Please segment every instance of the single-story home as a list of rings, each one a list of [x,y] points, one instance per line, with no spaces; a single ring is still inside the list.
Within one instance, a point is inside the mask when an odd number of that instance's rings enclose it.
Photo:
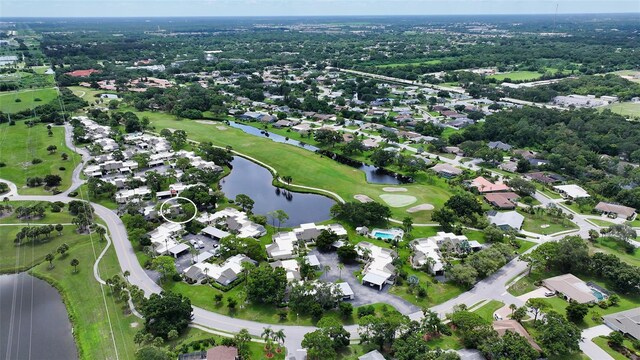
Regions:
[[[516,333],[525,338],[532,347],[539,352],[542,351],[540,347],[534,340],[524,327],[516,320],[500,320],[492,322],[493,329],[497,332],[500,337],[504,336],[507,331],[512,331],[510,332]]]
[[[444,163],[439,163],[432,167],[430,169],[439,175],[446,178],[450,178],[461,175],[460,174],[464,171],[460,169],[451,165]]]
[[[503,183],[494,183],[485,178],[481,176],[476,178],[470,183],[470,187],[475,188],[480,194],[487,193],[507,191],[512,190],[509,186]]]
[[[520,197],[519,195],[513,192],[503,192],[499,193],[493,193],[485,194],[484,197],[485,201],[494,207],[502,210],[515,209],[517,201]]]
[[[601,300],[596,297],[595,290],[590,287],[582,280],[572,274],[566,274],[542,280],[543,285],[550,290],[562,295],[566,301],[573,300],[579,303],[589,303]]]
[[[385,358],[378,350],[374,350],[359,357],[357,358],[360,360],[385,360]]]
[[[573,184],[567,185],[558,185],[553,187],[556,191],[562,195],[566,199],[573,200],[579,198],[585,198],[590,196],[586,190],[577,185]]]
[[[504,151],[509,151],[513,148],[510,145],[500,141],[494,141],[490,142],[486,145],[491,149],[496,149]]]
[[[618,331],[637,340],[640,340],[640,307],[637,308],[604,316],[603,317],[604,323],[614,331]]]
[[[418,239],[411,241],[410,245],[413,250],[413,256],[411,256],[410,261],[413,268],[420,268],[427,265],[429,272],[433,275],[444,275],[444,263],[441,257],[438,245],[434,239],[430,238],[424,238],[422,239]]]
[[[524,222],[524,216],[515,211],[500,212],[494,211],[490,211],[488,214],[488,218],[490,223],[495,225],[499,228],[505,231],[511,229],[516,230],[520,230]]]
[[[336,285],[340,290],[343,296],[343,301],[349,300],[353,300],[355,298],[355,294],[350,286],[347,282],[341,282],[336,284]]]
[[[206,356],[206,360],[236,360],[238,357],[238,350],[236,347],[226,346],[217,346],[207,350]]]
[[[208,226],[201,230],[202,234],[206,236],[215,240],[220,240],[226,237],[231,235],[231,234],[225,231],[219,229],[212,226]]]
[[[604,202],[599,202],[594,209],[599,212],[608,216],[613,217],[617,217],[625,219],[629,221],[633,221],[636,217],[636,209],[629,207],[621,205]]]

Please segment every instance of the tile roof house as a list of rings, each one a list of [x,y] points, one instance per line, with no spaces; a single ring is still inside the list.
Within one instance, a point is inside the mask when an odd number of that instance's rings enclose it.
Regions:
[[[502,192],[512,190],[509,186],[503,183],[494,183],[490,181],[485,178],[480,176],[476,178],[470,183],[470,187],[475,188],[479,193],[484,194],[482,193]]]
[[[485,194],[484,197],[485,201],[494,207],[500,209],[515,209],[517,201],[520,197],[520,196],[513,192],[504,192],[500,193],[493,193]]]
[[[493,328],[498,334],[501,338],[508,331],[510,331],[518,334],[525,338],[530,345],[536,350],[540,352],[541,350],[540,346],[538,345],[527,331],[518,321],[514,320],[499,320],[492,323]]]
[[[604,202],[599,202],[594,209],[599,212],[609,216],[617,217],[625,219],[629,221],[633,221],[636,217],[636,209],[629,207],[621,205]]]
[[[238,349],[234,347],[226,346],[217,346],[207,350],[206,355],[206,360],[236,360],[238,357]]]
[[[579,303],[589,303],[598,301],[591,288],[582,280],[571,274],[566,274],[542,280],[543,285],[550,290],[560,294],[568,301],[573,300]]]
[[[604,316],[602,317],[605,324],[615,331],[619,331],[625,335],[632,337],[637,340],[640,340],[640,307],[637,308]]]
[[[430,168],[431,170],[435,172],[439,175],[447,178],[451,178],[459,175],[463,173],[463,170],[460,169],[451,165],[444,163],[439,163]]]

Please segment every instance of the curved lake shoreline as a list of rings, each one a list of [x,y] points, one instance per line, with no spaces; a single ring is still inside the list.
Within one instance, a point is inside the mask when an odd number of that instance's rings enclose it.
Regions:
[[[220,186],[223,193],[230,199],[234,199],[239,194],[246,194],[255,202],[252,213],[263,215],[275,210],[283,210],[289,215],[289,219],[284,225],[289,227],[304,223],[325,221],[331,218],[329,209],[336,203],[332,198],[313,193],[293,192],[273,185],[273,175],[268,169],[241,156],[235,156],[230,165],[231,171],[227,176],[220,180]]]
[[[78,359],[78,354],[72,331],[72,326],[60,293],[55,288],[45,281],[26,273],[0,275],[0,350],[0,357],[11,359]]]

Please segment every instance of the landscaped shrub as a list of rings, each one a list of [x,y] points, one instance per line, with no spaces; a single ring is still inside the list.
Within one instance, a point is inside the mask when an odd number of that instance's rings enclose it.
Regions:
[[[42,163],[42,160],[37,158],[33,158],[35,159],[32,159],[32,164],[35,164],[33,165],[37,164]]]
[[[0,162],[0,168],[7,166],[6,165],[6,163],[2,162]]]
[[[16,98],[14,101],[17,103],[21,102],[22,100],[20,98]]]
[[[74,192],[71,192],[67,195],[70,197],[75,197],[79,194],[78,193],[77,191],[72,191]]]
[[[64,167],[59,167],[60,172],[61,171],[65,171],[67,169]]]

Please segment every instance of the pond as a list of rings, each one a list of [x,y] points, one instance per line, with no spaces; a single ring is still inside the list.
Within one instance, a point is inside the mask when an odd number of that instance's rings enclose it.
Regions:
[[[280,143],[290,144],[291,145],[314,152],[320,150],[319,148],[312,145],[309,145],[296,140],[288,139],[284,136],[263,130],[261,130],[251,126],[231,121],[230,126],[241,130],[246,133],[256,136],[263,137],[267,137],[273,141]],[[369,183],[395,185],[403,183],[399,179],[381,170],[374,166],[363,163],[360,163],[356,168],[364,172]]]
[[[253,209],[254,214],[266,215],[273,210],[284,210],[290,218],[285,224],[288,228],[304,223],[324,221],[330,219],[330,209],[336,202],[328,197],[314,194],[292,192],[273,186],[272,181],[273,177],[267,169],[242,157],[236,156],[231,163],[231,173],[220,181],[222,192],[230,199],[234,199],[239,194],[248,195],[255,203]]]
[[[63,302],[58,291],[46,282],[25,273],[20,274],[0,275],[0,359],[78,359],[77,351],[72,333],[72,328]]]

